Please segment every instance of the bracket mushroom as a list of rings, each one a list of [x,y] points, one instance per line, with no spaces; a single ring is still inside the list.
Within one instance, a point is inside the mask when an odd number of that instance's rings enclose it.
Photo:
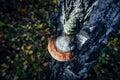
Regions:
[[[55,38],[57,37],[53,37],[49,40],[48,47],[48,51],[49,51],[51,56],[55,59],[59,61],[63,61],[61,62],[67,61],[73,58],[74,56],[73,50],[75,49],[74,45],[72,44],[71,43],[69,37],[59,36],[60,37]]]

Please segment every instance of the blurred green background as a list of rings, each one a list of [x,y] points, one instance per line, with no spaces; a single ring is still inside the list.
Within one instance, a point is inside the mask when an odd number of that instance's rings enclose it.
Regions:
[[[47,80],[47,75],[49,75],[49,65],[51,60],[51,56],[49,54],[47,50],[47,44],[53,30],[55,26],[52,25],[49,18],[49,14],[51,14],[57,11],[57,0],[0,0],[0,79],[2,80],[6,79],[7,80]],[[118,30],[118,31],[110,40],[106,48],[103,53],[99,58],[97,62],[88,75],[88,80],[120,80],[120,30]]]

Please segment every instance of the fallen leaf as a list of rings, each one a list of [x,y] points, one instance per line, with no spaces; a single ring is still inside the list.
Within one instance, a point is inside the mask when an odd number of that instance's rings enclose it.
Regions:
[[[1,21],[0,22],[0,27],[5,26],[5,23]]]
[[[24,61],[23,64],[23,65],[27,65],[28,63],[28,61]]]
[[[10,67],[6,64],[5,63],[1,64],[2,67],[6,68]]]

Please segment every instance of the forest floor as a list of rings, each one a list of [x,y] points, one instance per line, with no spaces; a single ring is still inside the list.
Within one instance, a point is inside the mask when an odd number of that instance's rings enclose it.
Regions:
[[[16,0],[11,1],[7,1],[9,2],[3,0],[3,1],[0,2],[0,65],[1,63],[0,70],[0,76],[5,78],[6,79],[16,80],[17,79],[32,79],[30,80],[39,79],[46,80],[46,73],[49,66],[48,66],[50,62],[50,56],[47,50],[47,46],[48,40],[50,36],[51,30],[52,32],[52,27],[49,18],[49,14],[55,11],[54,9],[55,5],[55,0],[53,1],[45,0],[47,1],[32,1],[22,0],[14,1]]]
[[[53,13],[57,11],[55,7],[57,3],[56,0],[10,0],[4,1],[6,0],[1,0],[0,3],[0,75],[1,79],[17,80],[21,79],[22,80],[45,80],[47,79],[47,75],[49,75],[49,65],[51,60],[47,48],[48,41],[50,37],[53,30],[53,26],[50,21],[49,16],[49,14]],[[88,74],[88,79],[91,80],[95,79],[96,80],[100,80],[96,78],[101,78],[101,80],[119,80],[120,78],[119,73],[120,75],[120,67],[119,69],[120,63],[120,29],[116,34],[114,38],[111,38],[109,43],[107,47],[104,51],[100,58],[99,58],[97,63],[93,69],[91,70],[89,75]],[[94,75],[92,74],[91,73],[94,73]],[[110,77],[107,76],[109,75]]]

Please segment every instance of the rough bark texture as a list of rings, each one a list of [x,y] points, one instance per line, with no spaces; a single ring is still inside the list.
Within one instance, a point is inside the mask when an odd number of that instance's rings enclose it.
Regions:
[[[55,19],[59,19],[58,22],[59,24],[57,28],[57,34],[61,34],[61,32],[59,31],[63,30],[64,25],[67,20],[73,18],[79,22],[78,26],[80,30],[80,31],[76,36],[76,53],[75,57],[71,60],[66,62],[60,62],[53,59],[52,58],[51,67],[50,65],[51,72],[50,79],[53,80],[84,80],[89,70],[93,65],[96,61],[96,60],[103,50],[108,42],[108,40],[120,27],[120,0],[58,0],[58,11],[57,18],[53,18]]]

